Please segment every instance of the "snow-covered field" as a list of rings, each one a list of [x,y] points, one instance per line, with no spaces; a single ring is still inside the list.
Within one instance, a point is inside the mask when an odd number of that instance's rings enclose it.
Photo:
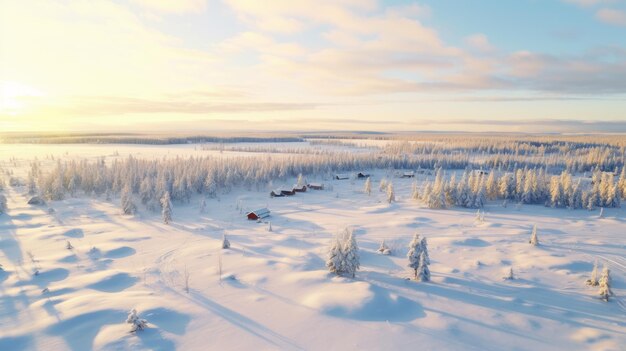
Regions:
[[[476,210],[453,208],[435,211],[410,198],[412,179],[393,178],[397,201],[389,205],[377,184],[387,173],[371,169],[373,188],[371,196],[364,194],[362,180],[310,179],[325,183],[327,190],[310,190],[292,197],[270,198],[267,191],[237,189],[207,201],[206,211],[201,214],[199,194],[188,203],[174,203],[173,222],[166,226],[160,215],[141,208],[135,216],[121,216],[119,198],[71,197],[42,206],[29,205],[26,186],[5,187],[9,212],[0,216],[0,332],[0,350],[258,350],[438,349],[447,350],[624,350],[626,340],[626,211],[622,208],[605,209],[601,219],[598,211],[555,209],[532,205],[502,207],[500,201],[487,203],[483,221],[476,221]],[[3,168],[11,168],[10,157],[16,156],[14,174],[24,174],[32,157],[95,157],[105,155],[157,157],[207,153],[191,145],[177,146],[70,145],[54,146],[0,145]],[[332,235],[347,226],[354,227],[362,265],[354,279],[334,276],[325,268],[326,252]],[[432,277],[431,282],[408,281],[407,246],[416,231],[428,238]],[[597,289],[585,285],[596,259],[611,268],[613,295],[608,303],[598,299]],[[148,329],[132,334],[125,318],[132,307],[148,322]],[[246,220],[245,211],[268,206],[272,216],[260,222]],[[376,252],[383,238],[392,250],[392,256],[381,255]],[[540,246],[528,244],[532,226],[536,224]],[[232,245],[230,249],[220,248],[224,234]],[[511,267],[514,271],[514,280],[503,280]]]

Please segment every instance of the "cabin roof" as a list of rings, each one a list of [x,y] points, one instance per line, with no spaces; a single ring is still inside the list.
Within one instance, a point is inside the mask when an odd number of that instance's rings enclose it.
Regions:
[[[270,214],[270,210],[266,208],[263,208],[259,209],[249,212],[248,215],[253,214],[257,215],[256,216],[261,218],[269,215]]]

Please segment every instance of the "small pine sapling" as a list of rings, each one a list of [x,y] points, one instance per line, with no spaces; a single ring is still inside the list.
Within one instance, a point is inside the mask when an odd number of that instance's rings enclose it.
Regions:
[[[129,313],[129,314],[126,320],[126,323],[131,324],[131,331],[129,332],[133,333],[144,329],[147,327],[147,320],[139,318],[136,309],[132,309]]]
[[[229,249],[231,245],[225,234],[224,234],[222,239],[222,243],[221,245],[222,249]]]
[[[539,242],[537,234],[537,229],[536,225],[534,225],[532,230],[531,237],[529,241],[530,244],[534,246],[538,246],[539,244]]]
[[[370,177],[368,177],[365,182],[364,187],[364,193],[366,193],[369,197],[371,194],[371,181]]]
[[[387,202],[390,204],[396,201],[395,198],[395,193],[393,185],[393,183],[389,182],[387,186]]]
[[[71,250],[74,248],[70,242],[69,240],[67,241],[66,242],[66,249]]]
[[[383,240],[380,245],[380,246],[377,251],[380,254],[386,255],[390,255],[391,254],[391,250],[387,245],[385,242],[385,240]]]
[[[508,280],[513,280],[515,279],[514,272],[512,267],[511,266],[507,274],[503,279]]]

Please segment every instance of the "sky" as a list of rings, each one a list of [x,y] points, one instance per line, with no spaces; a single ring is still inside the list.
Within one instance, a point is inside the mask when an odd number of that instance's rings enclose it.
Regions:
[[[429,1],[373,0],[45,0],[0,0],[0,131],[202,131],[239,130],[279,131],[286,130],[585,132],[626,132],[626,0],[433,0]]]

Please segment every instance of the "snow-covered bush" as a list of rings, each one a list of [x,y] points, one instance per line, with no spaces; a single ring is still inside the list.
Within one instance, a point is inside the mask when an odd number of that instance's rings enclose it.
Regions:
[[[591,273],[590,280],[589,278],[586,282],[587,285],[593,286],[597,286],[599,285],[598,274],[598,262],[599,261],[595,260],[592,272]]]
[[[126,323],[131,324],[131,332],[136,332],[144,329],[147,328],[147,320],[139,318],[138,314],[136,310],[137,309],[133,309],[129,311],[129,314],[126,320]]]

